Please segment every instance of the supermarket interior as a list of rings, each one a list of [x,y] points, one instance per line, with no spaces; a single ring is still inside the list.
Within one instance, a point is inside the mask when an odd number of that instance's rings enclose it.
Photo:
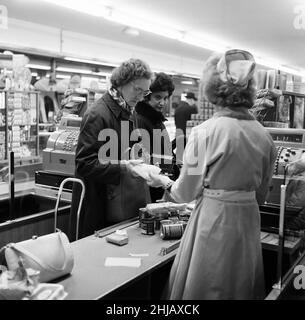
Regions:
[[[127,0],[61,0],[0,0],[0,300],[253,300],[304,300],[305,282],[305,219],[305,16],[305,2],[301,0],[203,0]]]

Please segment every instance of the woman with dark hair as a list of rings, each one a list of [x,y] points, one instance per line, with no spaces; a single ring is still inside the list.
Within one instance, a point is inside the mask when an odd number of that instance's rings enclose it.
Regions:
[[[264,127],[249,114],[248,110],[253,104],[255,97],[255,83],[254,78],[255,62],[251,53],[241,50],[230,50],[222,55],[213,55],[206,63],[202,78],[202,91],[209,101],[217,106],[214,116],[192,130],[183,155],[183,166],[179,178],[174,182],[162,175],[151,175],[150,186],[163,187],[167,189],[166,198],[178,202],[189,202],[195,200],[196,204],[185,231],[170,274],[168,293],[169,299],[264,299],[264,281],[261,242],[260,241],[260,221],[259,204],[264,203],[272,176],[276,150],[272,139]]]
[[[85,114],[82,121],[75,159],[76,167],[75,176],[84,180],[86,191],[80,222],[80,237],[87,236],[104,227],[131,217],[118,217],[116,212],[109,212],[107,205],[109,199],[120,196],[117,190],[126,171],[132,172],[132,166],[138,162],[130,159],[130,137],[133,127],[130,118],[133,110],[137,103],[150,93],[149,87],[151,83],[152,73],[148,65],[140,59],[131,59],[124,62],[113,71],[110,79],[111,87]],[[72,220],[70,224],[70,229],[71,238],[74,239],[75,214],[79,199],[80,190],[78,190],[78,186],[74,186],[72,204]],[[136,209],[133,216],[137,215]],[[134,190],[136,196],[138,190]],[[107,135],[111,132],[112,136]]]
[[[136,106],[133,118],[135,124],[139,129],[143,138],[147,137],[147,143],[143,143],[144,148],[148,146],[150,158],[150,164],[158,164],[165,172],[169,170],[173,167],[172,150],[170,139],[164,123],[166,119],[163,114],[163,111],[167,104],[169,99],[175,88],[172,78],[168,74],[162,73],[156,73],[150,88],[151,93],[145,97],[143,101],[138,102]],[[151,200],[155,202],[163,196],[163,188],[150,188]]]

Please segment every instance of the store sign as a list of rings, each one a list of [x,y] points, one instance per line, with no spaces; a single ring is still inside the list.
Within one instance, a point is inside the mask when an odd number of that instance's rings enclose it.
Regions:
[[[293,24],[295,29],[299,30],[301,29],[305,29],[305,6],[303,5],[298,5],[294,7],[294,12],[296,16],[295,17]]]
[[[297,265],[294,269],[294,273],[298,275],[294,278],[293,285],[296,290],[305,289],[305,266],[303,265]]]
[[[7,29],[8,27],[8,11],[6,6],[2,5],[0,5],[0,29]]]

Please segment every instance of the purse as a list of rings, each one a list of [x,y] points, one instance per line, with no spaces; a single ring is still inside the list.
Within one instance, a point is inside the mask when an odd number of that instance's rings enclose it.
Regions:
[[[30,268],[41,271],[39,276],[40,282],[48,282],[55,279],[70,273],[72,271],[74,264],[73,252],[67,236],[59,230],[57,232],[38,237],[33,237],[32,239],[16,243],[8,244],[5,251],[5,256],[7,264],[9,270],[15,270],[18,266],[19,259],[21,259],[25,268]]]
[[[121,170],[120,185],[107,185],[106,217],[107,223],[117,223],[134,217],[138,217],[138,212],[139,208],[145,207],[147,203],[151,202],[150,194],[148,185],[143,178],[139,177],[135,177],[123,166]]]
[[[59,190],[55,210],[54,233],[41,236],[33,236],[31,239],[16,243],[11,243],[5,246],[4,253],[7,266],[9,270],[17,270],[19,261],[21,260],[25,268],[31,268],[40,271],[40,275],[39,278],[40,282],[48,282],[68,274],[72,271],[74,264],[74,258],[71,245],[66,234],[57,228],[57,215],[59,202],[63,189],[64,184],[69,181],[80,183],[82,187],[82,191],[77,212],[77,220],[76,233],[78,238],[79,219],[82,202],[84,197],[85,189],[84,183],[80,179],[72,178],[67,178],[62,181]]]

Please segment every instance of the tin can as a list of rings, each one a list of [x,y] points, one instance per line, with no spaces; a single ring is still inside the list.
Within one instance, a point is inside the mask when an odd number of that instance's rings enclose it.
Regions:
[[[148,213],[146,208],[140,208],[139,211],[139,226],[141,229],[141,220],[145,218],[148,218]]]
[[[174,239],[179,239],[182,237],[184,230],[184,228],[182,224],[180,223],[176,223],[172,224],[162,224],[160,235],[160,236],[163,240]]]
[[[154,235],[155,233],[155,219],[153,218],[144,218],[140,220],[141,226],[141,233],[147,235]]]

